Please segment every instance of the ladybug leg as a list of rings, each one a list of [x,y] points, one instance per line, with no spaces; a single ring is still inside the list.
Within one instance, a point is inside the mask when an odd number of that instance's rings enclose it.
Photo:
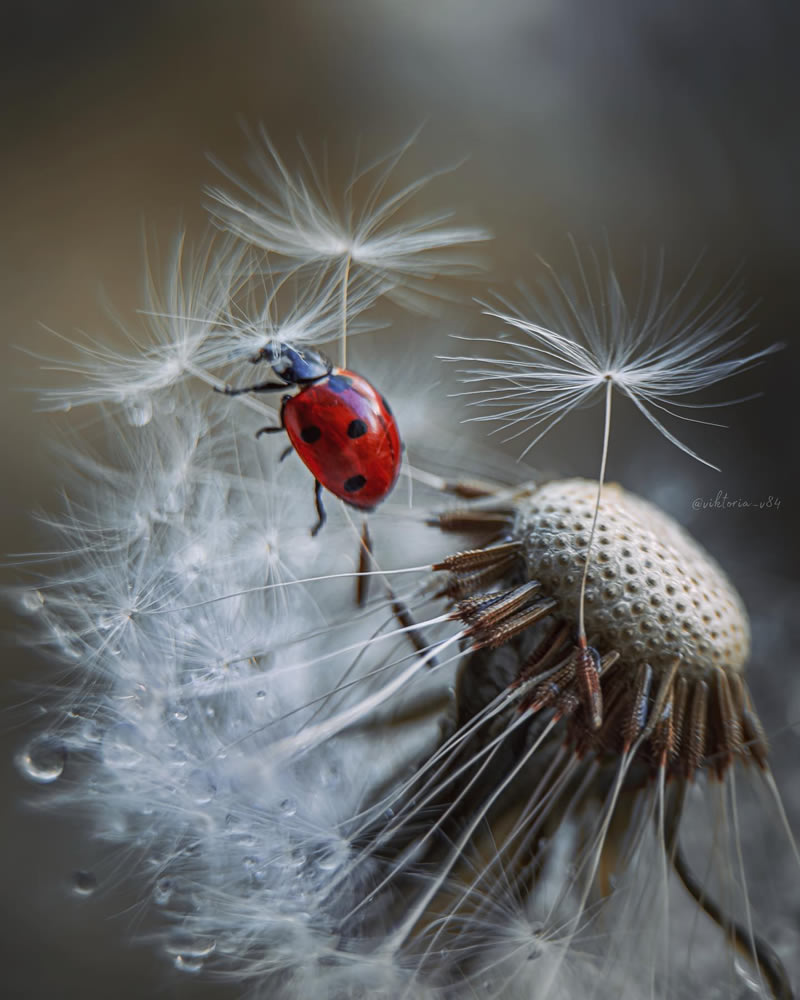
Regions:
[[[214,387],[214,391],[230,396],[238,395],[251,392],[266,392],[284,390],[288,387],[286,383],[268,382],[264,382],[250,386],[234,388],[227,386],[222,388]]]
[[[290,445],[283,450],[279,458],[279,462],[283,462],[294,450],[294,446]]]
[[[280,433],[285,431],[284,413],[284,409],[287,402],[292,396],[287,395],[282,398],[282,403],[280,413],[280,424],[266,426],[260,429],[256,433],[256,439],[263,434],[267,434]],[[280,461],[283,460],[288,452],[284,452],[281,456]]]
[[[319,480],[315,480],[315,504],[318,517],[318,521],[311,531],[311,536],[315,537],[326,521],[327,517],[322,500],[322,485]]]

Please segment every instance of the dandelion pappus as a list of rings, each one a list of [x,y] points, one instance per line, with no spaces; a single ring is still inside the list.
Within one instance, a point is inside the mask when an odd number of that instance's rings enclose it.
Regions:
[[[387,402],[366,378],[350,370],[335,367],[324,355],[312,349],[297,350],[282,342],[266,346],[250,359],[254,364],[266,359],[281,382],[261,382],[251,386],[218,390],[227,395],[276,391],[295,385],[299,392],[283,396],[280,425],[261,428],[256,435],[286,431],[293,449],[315,477],[315,498],[318,520],[311,533],[314,537],[327,520],[321,495],[323,487],[347,504],[368,513],[390,494],[398,478],[403,448],[396,422]]]

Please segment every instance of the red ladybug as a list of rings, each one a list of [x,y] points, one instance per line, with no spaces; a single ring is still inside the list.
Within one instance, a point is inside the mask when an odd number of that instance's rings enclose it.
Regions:
[[[336,368],[320,353],[311,349],[299,351],[280,342],[263,347],[251,360],[254,364],[266,359],[281,382],[265,382],[246,387],[218,390],[230,395],[252,392],[270,392],[296,385],[300,390],[294,395],[284,395],[281,408],[281,425],[261,428],[256,434],[286,431],[294,449],[315,477],[315,499],[318,521],[310,533],[315,536],[327,519],[320,494],[323,487],[350,505],[364,511],[371,511],[391,493],[399,474],[402,454],[402,445],[396,422],[386,401],[366,379],[352,371]]]

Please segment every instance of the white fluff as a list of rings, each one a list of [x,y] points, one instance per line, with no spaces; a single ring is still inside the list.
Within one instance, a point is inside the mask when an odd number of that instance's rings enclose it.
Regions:
[[[167,957],[184,972],[215,971],[248,983],[243,989],[268,997],[409,1000],[465,996],[538,1000],[687,996],[684,975],[666,944],[676,889],[648,820],[661,805],[656,788],[624,806],[634,814],[626,875],[605,903],[583,891],[581,878],[596,868],[615,803],[611,781],[554,827],[537,891],[526,898],[505,834],[489,807],[511,790],[521,824],[533,821],[527,794],[550,760],[528,734],[520,758],[502,763],[506,725],[523,733],[528,723],[502,693],[512,667],[499,650],[487,677],[482,710],[464,731],[453,731],[453,686],[466,653],[459,627],[431,597],[430,564],[459,545],[424,521],[440,500],[429,487],[439,479],[420,472],[415,508],[391,498],[370,521],[376,551],[370,601],[359,609],[354,599],[360,523],[353,513],[329,498],[330,522],[315,540],[311,476],[294,455],[279,464],[280,443],[252,437],[277,412],[260,397],[224,398],[210,388],[254,379],[247,359],[269,340],[316,344],[340,335],[342,310],[351,320],[406,282],[459,270],[449,251],[485,236],[481,229],[442,225],[442,218],[395,224],[393,218],[425,181],[382,194],[397,154],[375,167],[362,211],[353,209],[350,191],[337,215],[320,178],[291,174],[266,139],[258,163],[268,190],[244,188],[244,198],[215,191],[217,220],[238,238],[211,240],[194,255],[180,241],[161,294],[152,285],[142,327],[125,355],[89,340],[56,367],[83,381],[47,392],[50,407],[92,405],[108,434],[104,457],[77,452],[62,515],[47,522],[58,539],[29,569],[35,580],[19,597],[39,639],[66,668],[53,724],[19,752],[19,767],[34,780],[53,783],[53,801],[89,810],[91,833],[116,846],[144,901],[163,914],[159,943]],[[724,309],[706,314],[687,342],[653,305],[643,334],[627,317],[613,284],[603,337],[573,309],[571,317],[588,343],[497,309],[490,313],[528,335],[515,362],[480,359],[469,379],[498,382],[503,424],[528,432],[588,400],[607,378],[646,409],[742,370],[767,352],[735,361],[721,360],[734,321]],[[393,372],[390,399],[424,432],[420,395]],[[60,786],[65,752],[88,760],[87,779]],[[398,596],[412,612],[417,628],[399,624],[392,603]],[[474,733],[488,734],[484,750],[459,756]],[[740,981],[720,941],[728,984]],[[577,762],[565,771],[570,779],[586,774]],[[452,809],[463,812],[454,829],[446,823]]]

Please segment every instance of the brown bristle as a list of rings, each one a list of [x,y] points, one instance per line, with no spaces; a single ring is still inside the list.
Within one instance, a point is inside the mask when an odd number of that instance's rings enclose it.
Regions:
[[[635,747],[639,755],[671,776],[692,777],[705,766],[721,777],[734,760],[755,760],[764,767],[768,748],[741,676],[749,642],[749,627],[740,600],[722,571],[678,525],[656,508],[613,485],[604,487],[587,577],[585,621],[592,646],[577,642],[577,608],[598,484],[569,479],[518,492],[513,510],[506,502],[494,507],[482,500],[473,507],[443,513],[436,522],[446,530],[479,531],[505,529],[505,537],[496,544],[466,550],[444,558],[433,567],[450,575],[438,595],[456,602],[452,615],[466,625],[474,648],[495,648],[510,642],[548,616],[559,617],[521,663],[514,687],[534,685],[520,708],[547,708],[571,718],[569,729],[576,749],[620,753]],[[570,669],[551,682],[552,663],[567,650]],[[502,582],[518,584],[493,593],[481,592]]]

